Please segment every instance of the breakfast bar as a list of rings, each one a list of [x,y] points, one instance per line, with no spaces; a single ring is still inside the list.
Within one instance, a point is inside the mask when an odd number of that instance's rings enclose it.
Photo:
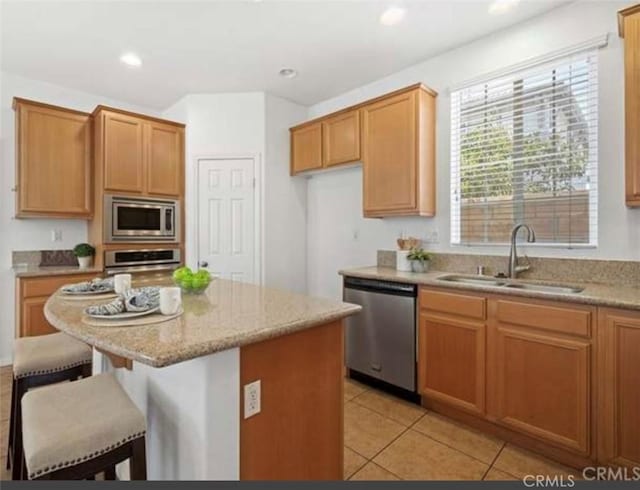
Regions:
[[[183,295],[183,314],[170,320],[139,326],[89,326],[83,318],[85,309],[97,301],[67,299],[59,291],[46,302],[45,317],[54,327],[94,347],[94,373],[111,370],[147,419],[147,478],[158,480],[319,479],[341,479],[343,466],[343,397],[342,393],[343,355],[342,319],[359,311],[359,306],[228,280],[215,280],[203,295]],[[257,390],[246,407],[248,383]],[[119,465],[119,478],[127,478],[128,465]]]

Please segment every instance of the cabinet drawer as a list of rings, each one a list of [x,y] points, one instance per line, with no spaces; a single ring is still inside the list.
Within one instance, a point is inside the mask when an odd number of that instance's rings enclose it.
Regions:
[[[591,334],[592,312],[589,308],[569,307],[561,307],[547,303],[534,303],[506,300],[497,300],[495,305],[496,311],[496,319],[501,323],[535,328],[589,338]]]
[[[470,295],[457,293],[443,292],[425,288],[421,288],[420,293],[420,308],[432,311],[454,314],[454,315],[482,320],[486,319],[486,301],[484,297]]]
[[[85,281],[101,275],[98,273],[92,273],[90,274],[77,274],[72,275],[56,276],[29,278],[20,278],[22,295],[23,298],[43,296],[49,296],[62,286],[66,284]]]

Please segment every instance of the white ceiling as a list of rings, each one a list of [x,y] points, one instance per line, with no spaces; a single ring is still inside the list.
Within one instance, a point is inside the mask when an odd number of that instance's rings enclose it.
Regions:
[[[2,69],[28,77],[159,109],[166,108],[187,93],[266,91],[306,105],[310,105],[364,84],[442,52],[549,10],[565,2],[558,0],[522,0],[514,9],[502,15],[489,15],[489,1],[403,1],[408,16],[399,25],[391,27],[379,25],[378,17],[392,1],[356,1],[254,0],[177,2],[155,1],[120,2],[17,1],[3,0],[2,5]],[[127,67],[118,61],[125,51],[136,52],[144,62],[140,68]],[[279,77],[278,72],[283,66],[298,69],[299,77],[290,80]]]

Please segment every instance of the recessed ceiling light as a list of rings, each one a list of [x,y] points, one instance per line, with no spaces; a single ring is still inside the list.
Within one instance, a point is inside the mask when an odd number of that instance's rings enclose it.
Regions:
[[[510,10],[518,4],[520,0],[495,0],[489,5],[488,12],[492,14],[496,15],[505,13]]]
[[[296,77],[298,74],[296,70],[291,68],[284,68],[279,71],[279,75],[285,78],[291,79]]]
[[[134,53],[129,52],[124,54],[120,57],[120,61],[130,66],[137,67],[141,66],[142,62],[139,56]]]
[[[379,19],[380,23],[386,26],[392,26],[400,23],[403,19],[406,13],[406,9],[398,6],[391,6],[384,11],[381,15]]]

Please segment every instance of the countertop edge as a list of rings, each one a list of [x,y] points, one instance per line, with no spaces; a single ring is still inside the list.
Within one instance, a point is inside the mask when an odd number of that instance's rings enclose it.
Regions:
[[[100,268],[92,268],[81,269],[77,267],[70,266],[68,269],[58,268],[61,266],[52,266],[53,270],[49,269],[49,267],[45,266],[38,268],[18,267],[11,267],[14,277],[19,278],[42,277],[73,275],[90,274],[102,275],[104,271]]]
[[[294,333],[345,318],[362,310],[362,306],[350,305],[323,315],[263,330],[245,335],[240,338],[223,338],[194,347],[192,351],[178,356],[151,357],[145,355],[138,351],[129,350],[118,345],[102,341],[98,338],[90,335],[82,335],[72,328],[67,327],[66,323],[50,312],[49,303],[54,294],[45,302],[44,313],[45,317],[56,329],[92,346],[118,356],[156,368],[160,368],[231,349],[248,345]]]
[[[640,289],[638,289],[639,298],[637,302],[606,298],[591,294],[588,288],[599,287],[615,288],[615,286],[607,286],[590,283],[580,284],[586,290],[582,293],[574,294],[550,293],[528,290],[521,290],[514,288],[509,288],[447,282],[438,280],[437,277],[450,274],[470,275],[455,272],[439,271],[430,271],[426,273],[416,273],[404,272],[398,277],[391,275],[399,271],[392,268],[373,267],[368,268],[342,269],[337,272],[342,276],[385,280],[393,282],[401,282],[449,289],[479,292],[509,296],[521,297],[564,302],[630,310],[640,310]],[[390,274],[379,273],[379,269],[387,269]],[[553,281],[523,281],[533,283],[544,283]],[[619,287],[627,290],[632,288],[624,287]]]

